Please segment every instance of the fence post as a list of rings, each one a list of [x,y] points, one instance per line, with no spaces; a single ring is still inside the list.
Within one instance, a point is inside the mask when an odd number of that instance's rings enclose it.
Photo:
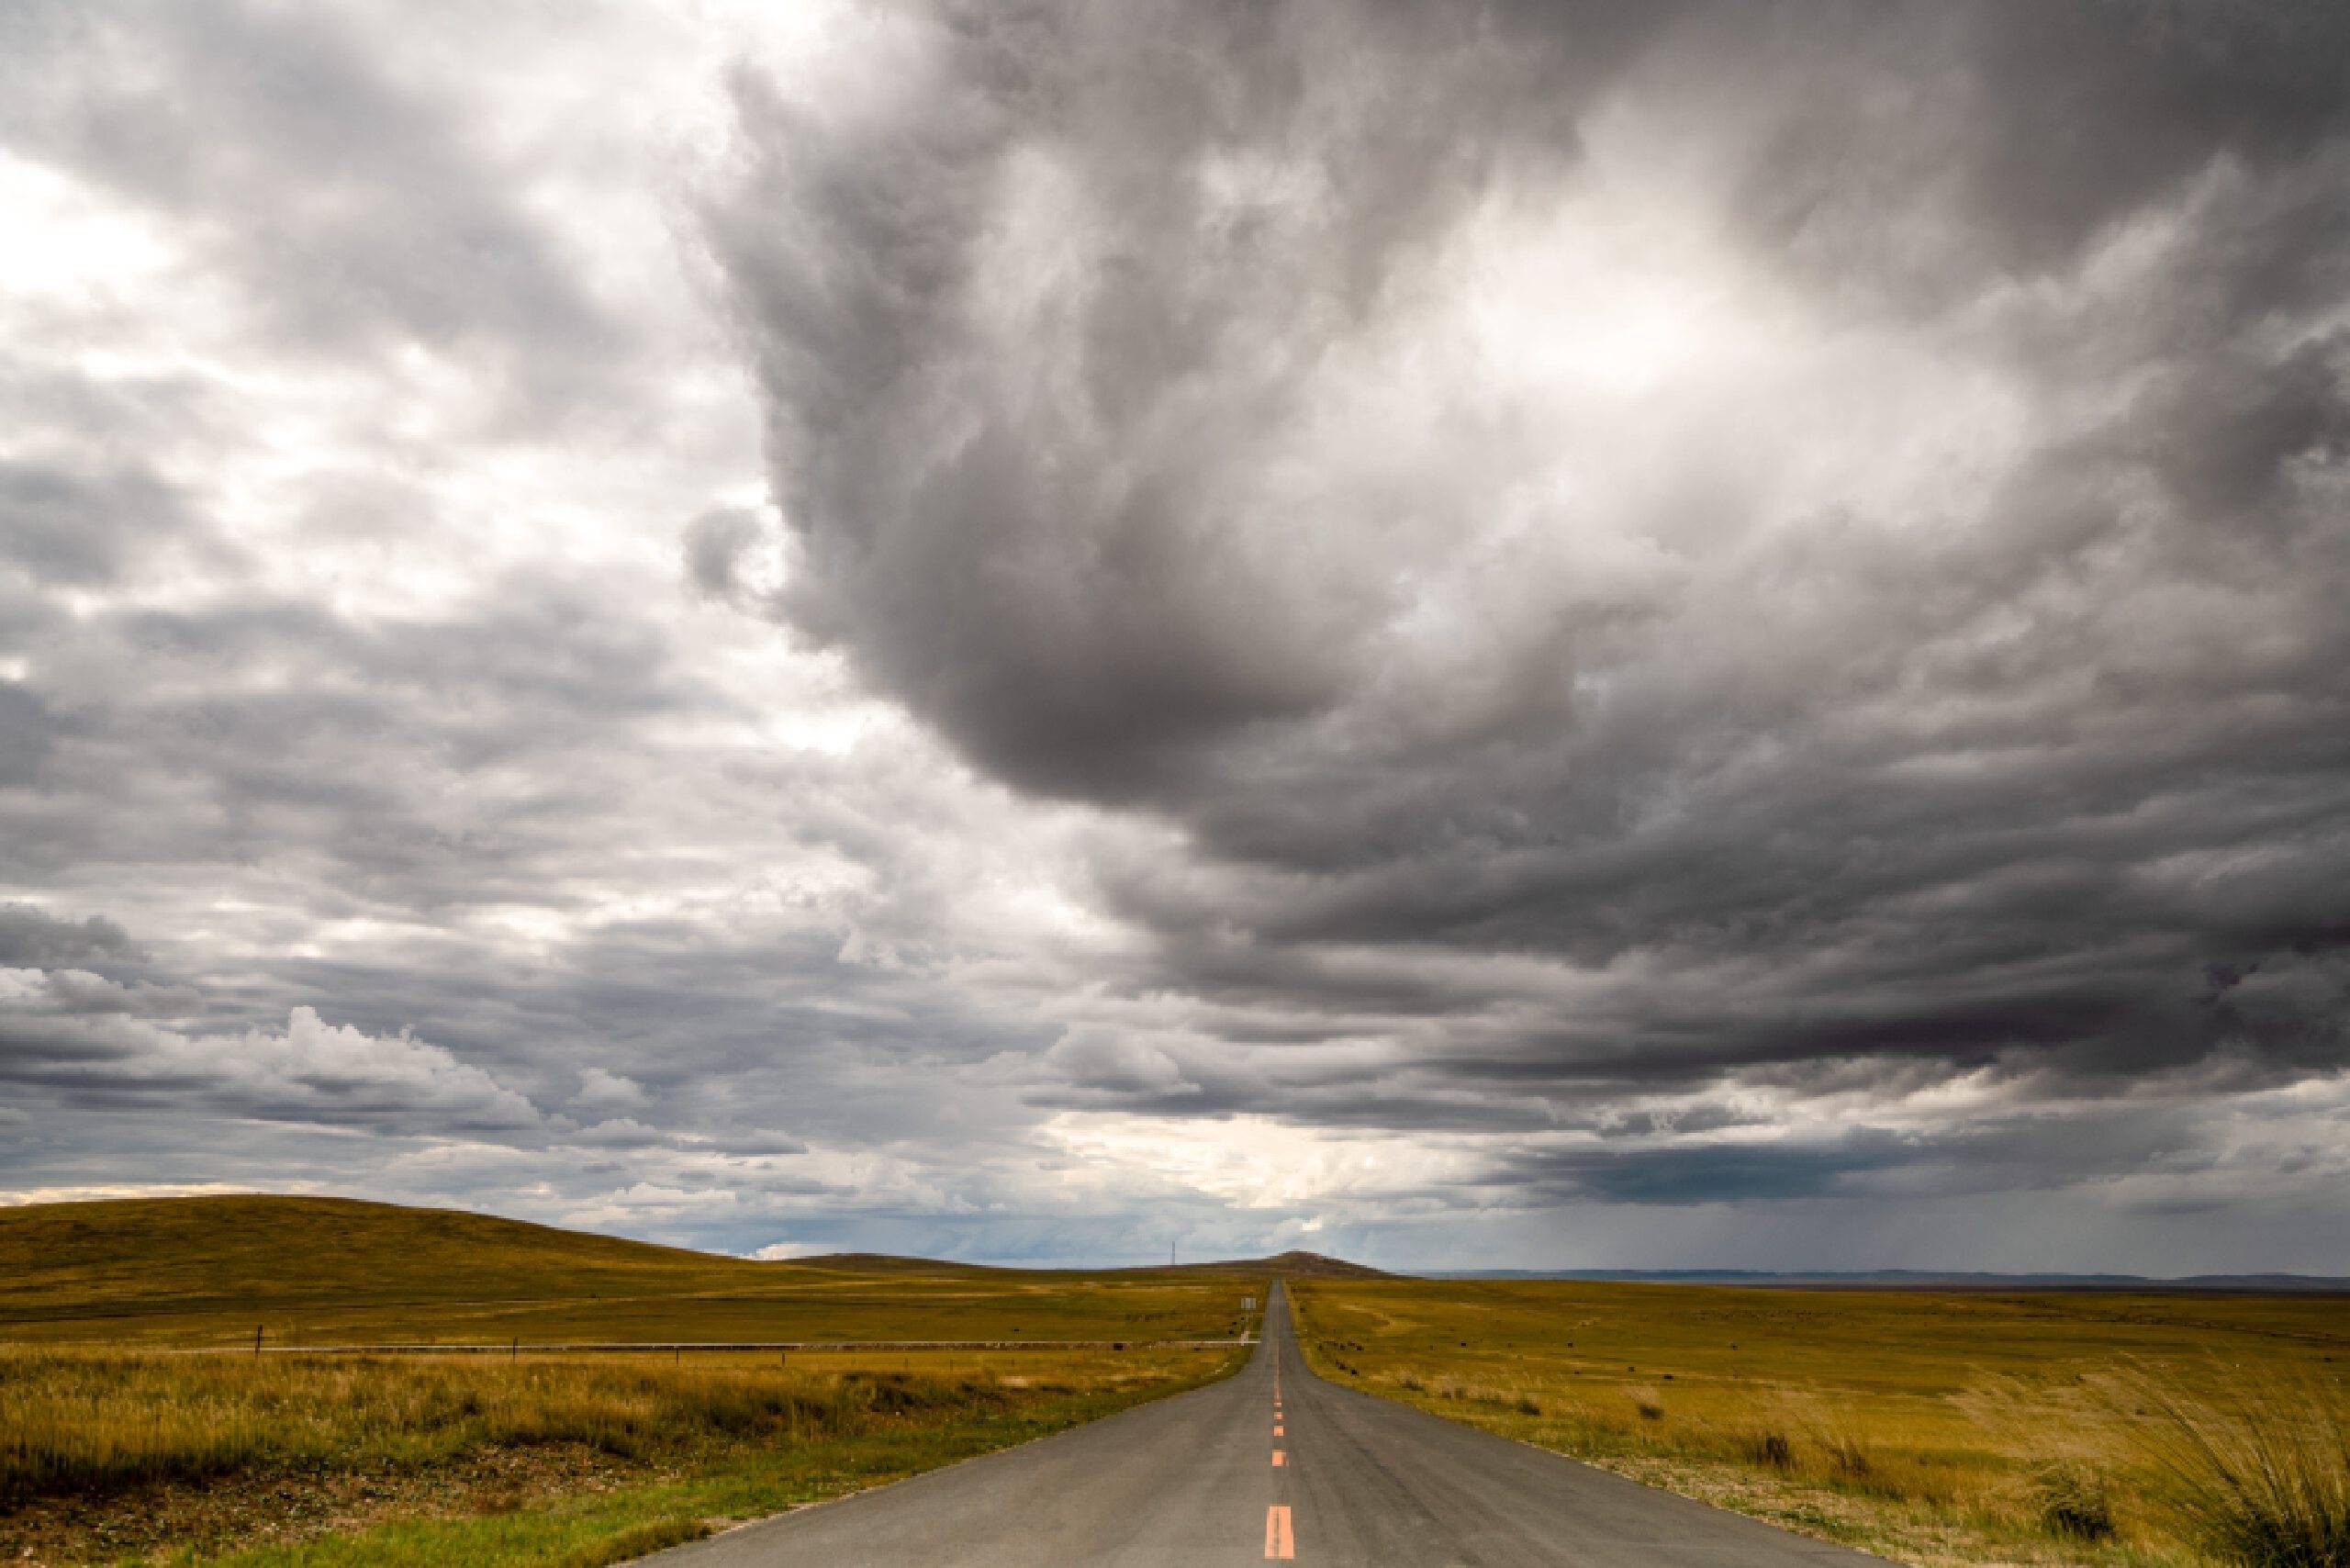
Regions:
[[[254,1354],[257,1358],[261,1354],[263,1331],[263,1325],[257,1325],[254,1338]]]

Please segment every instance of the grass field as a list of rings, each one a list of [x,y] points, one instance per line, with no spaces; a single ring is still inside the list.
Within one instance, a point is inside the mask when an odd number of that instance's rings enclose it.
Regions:
[[[1234,1371],[1245,1350],[1163,1344],[1253,1331],[1239,1305],[1263,1285],[1247,1275],[1033,1273],[867,1259],[758,1264],[464,1215],[308,1199],[236,1198],[61,1205],[0,1212],[0,1561],[28,1563],[150,1562],[296,1565],[556,1564],[589,1568],[743,1520],[1042,1435]],[[364,1356],[198,1352],[250,1342],[257,1322],[274,1343],[914,1339],[1011,1341],[1017,1348],[734,1353]],[[1099,1348],[1057,1348],[1055,1339],[1102,1339]]]
[[[0,1340],[194,1346],[249,1343],[260,1325],[269,1343],[746,1340],[898,1339],[1156,1339],[1229,1338],[1237,1332],[1245,1279],[1189,1272],[1058,1272],[998,1270],[875,1259],[759,1263],[467,1214],[308,1197],[227,1197],[68,1204],[0,1210]]]
[[[2350,1564],[2350,1299],[2312,1296],[1772,1291],[1673,1285],[1399,1281],[1294,1281],[1292,1288],[1303,1344],[1322,1375],[1809,1532],[1912,1563]]]
[[[218,1358],[45,1350],[0,1352],[0,1561],[63,1563],[151,1560],[284,1564],[590,1563],[616,1560],[675,1540],[1019,1441],[1212,1378],[1237,1364],[1239,1350],[1019,1351],[876,1358],[843,1352],[777,1364],[776,1357],[634,1358]]]

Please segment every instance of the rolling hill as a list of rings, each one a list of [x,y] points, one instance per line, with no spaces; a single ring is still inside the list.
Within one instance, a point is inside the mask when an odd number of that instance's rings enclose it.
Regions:
[[[1256,1260],[1230,1260],[1177,1266],[1157,1271],[1170,1272],[1248,1273],[1347,1279],[1385,1279],[1397,1277],[1366,1265],[1308,1251],[1294,1249]]]
[[[1000,1270],[865,1255],[758,1262],[478,1215],[331,1198],[253,1195],[106,1201],[0,1208],[0,1338],[45,1340],[101,1338],[221,1344],[250,1338],[258,1324],[273,1342],[580,1340],[1154,1339],[1225,1338],[1235,1330],[1241,1288],[1232,1271],[1110,1274]]]

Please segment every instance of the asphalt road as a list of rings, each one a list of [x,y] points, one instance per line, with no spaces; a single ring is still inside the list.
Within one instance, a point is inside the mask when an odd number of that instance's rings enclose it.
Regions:
[[[778,1565],[955,1565],[958,1568],[1055,1568],[1067,1564],[1117,1564],[1124,1568],[1211,1568],[1277,1559],[1351,1568],[1465,1568],[1572,1564],[1593,1568],[1776,1568],[1797,1564],[1874,1564],[1878,1561],[1657,1491],[1531,1448],[1326,1383],[1308,1372],[1291,1331],[1285,1296],[1275,1287],[1262,1345],[1236,1377],[1014,1449],[761,1522],[653,1558],[666,1568],[775,1568]]]

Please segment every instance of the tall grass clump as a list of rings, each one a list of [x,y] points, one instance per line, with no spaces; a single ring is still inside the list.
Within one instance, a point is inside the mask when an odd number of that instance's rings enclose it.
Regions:
[[[2132,1425],[2134,1444],[2152,1479],[2148,1501],[2183,1537],[2219,1562],[2247,1568],[2350,1568],[2350,1401],[2342,1388],[2276,1372],[2233,1376],[2212,1393],[2194,1395],[2140,1373],[2116,1382],[2114,1392],[2140,1417]]]
[[[1806,1435],[1822,1457],[1829,1473],[1841,1481],[1856,1483],[1868,1480],[1877,1468],[1872,1445],[1861,1428],[1847,1416],[1818,1413],[1809,1419]]]
[[[2029,1473],[2029,1489],[2039,1525],[2052,1536],[2086,1542],[2100,1541],[2113,1535],[2114,1524],[2109,1489],[2102,1474],[2077,1463],[2053,1461],[2035,1465]]]
[[[1996,1375],[1980,1380],[1954,1401],[1985,1436],[2015,1460],[2020,1484],[2001,1487],[2002,1500],[2015,1503],[2014,1516],[2052,1538],[2091,1545],[2111,1539],[2117,1530],[2111,1470],[2117,1457],[2115,1412],[2076,1382],[2055,1385]]]

